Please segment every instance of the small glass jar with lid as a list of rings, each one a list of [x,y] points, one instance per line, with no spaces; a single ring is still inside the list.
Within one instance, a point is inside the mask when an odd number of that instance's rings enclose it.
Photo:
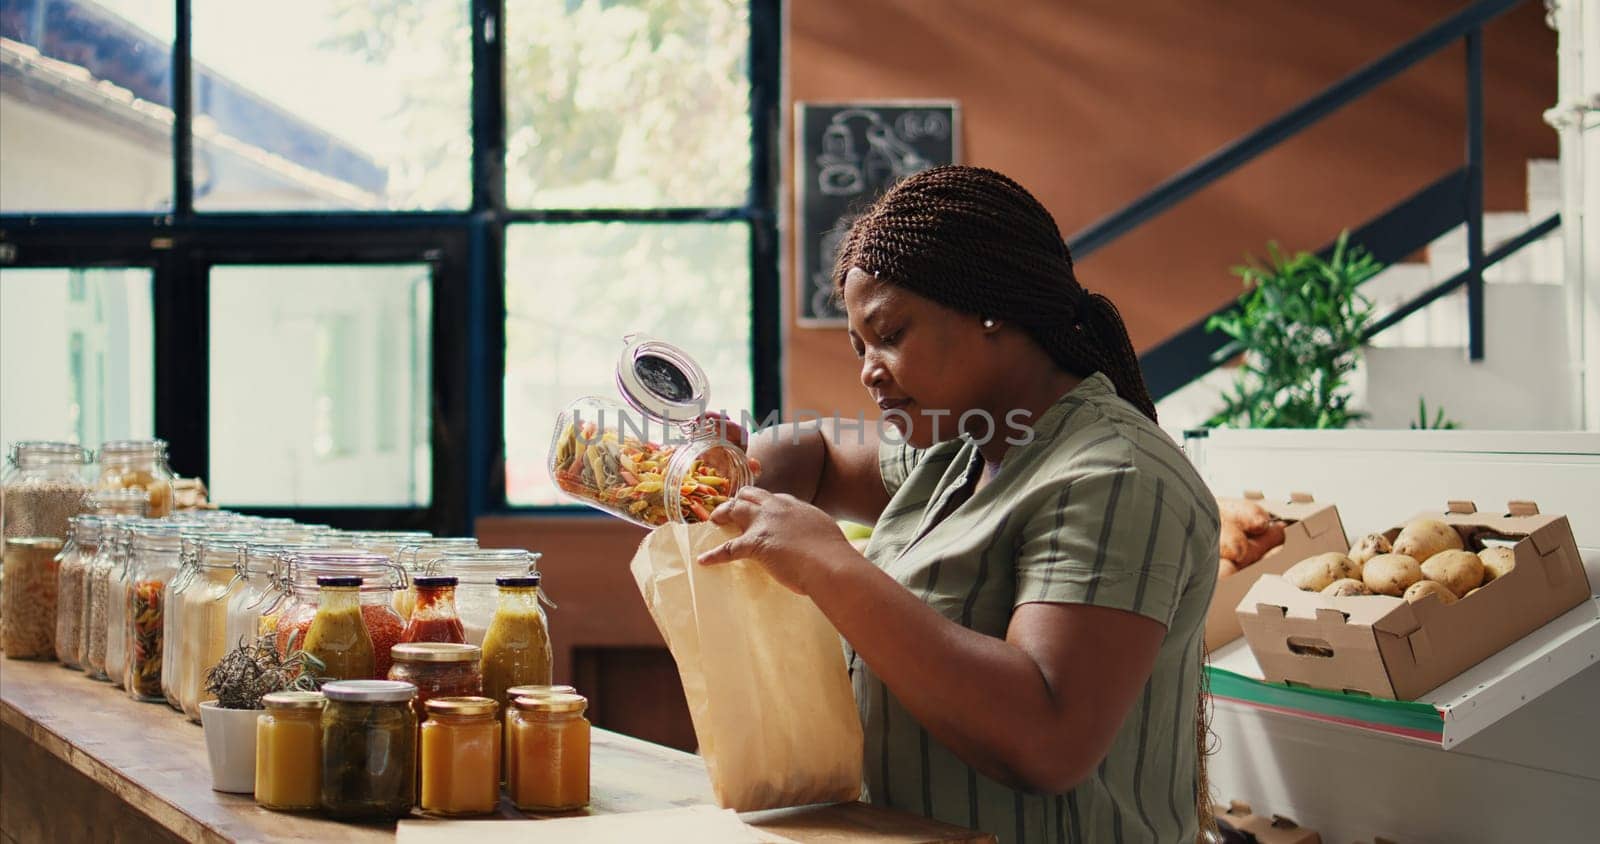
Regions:
[[[328,576],[350,576],[362,578],[358,591],[361,615],[371,639],[374,659],[373,677],[386,677],[391,663],[390,648],[399,642],[404,625],[392,606],[392,593],[407,586],[404,572],[387,557],[376,554],[333,549],[301,552],[291,555],[286,562],[289,599],[278,612],[275,624],[276,642],[281,654],[304,647],[309,629],[317,611],[318,590],[316,578]]]
[[[501,724],[498,718],[499,708],[494,700],[479,696],[433,698],[425,706],[429,717],[420,727],[420,784],[419,807],[427,814],[445,817],[477,816],[493,813],[498,806],[500,791]]]
[[[161,701],[166,699],[162,689],[162,664],[164,648],[164,614],[176,611],[169,598],[169,586],[180,570],[180,526],[170,520],[143,520],[133,533],[132,544],[133,561],[126,589],[126,627],[127,645],[124,687],[132,698],[143,701]]]
[[[415,803],[418,720],[410,702],[417,691],[410,683],[381,680],[329,682],[321,689],[327,700],[322,719],[323,731],[320,805],[329,815],[338,818],[396,818],[408,814]]]
[[[458,582],[455,596],[456,610],[462,622],[466,642],[481,645],[499,602],[498,578],[536,575],[541,554],[523,549],[497,548],[455,551],[444,555],[430,567],[429,574],[456,577]]]
[[[72,517],[86,511],[89,488],[85,476],[91,457],[88,451],[78,445],[62,442],[26,441],[13,444],[8,455],[9,468],[0,483],[0,537],[46,537],[65,541]]]
[[[321,802],[322,737],[322,717],[326,699],[322,693],[308,691],[280,691],[263,696],[264,713],[257,717],[256,748],[255,801],[264,808],[280,811],[303,811],[319,809]]]
[[[436,564],[445,554],[476,550],[478,546],[477,539],[470,537],[445,537],[419,540],[398,550],[396,560],[414,582],[411,587],[395,595],[395,609],[402,619],[409,619],[416,601],[415,577],[440,573],[435,570]]]
[[[393,663],[387,679],[408,682],[418,688],[414,706],[419,719],[426,717],[425,706],[428,700],[439,697],[481,696],[483,692],[481,668],[482,649],[475,645],[458,643],[421,642],[396,644],[392,649]]]
[[[558,414],[547,464],[555,485],[576,500],[647,528],[673,522],[693,523],[709,520],[709,513],[753,479],[743,450],[724,439],[722,425],[707,416],[710,384],[703,370],[688,354],[674,345],[635,333],[624,338],[624,348],[616,366],[616,385],[627,405],[595,395],[578,399]]]
[[[198,549],[193,583],[182,593],[181,605],[183,639],[177,676],[177,688],[183,712],[194,722],[200,723],[200,703],[214,699],[206,690],[205,676],[228,652],[239,644],[227,637],[227,612],[230,598],[245,585],[244,560],[246,548],[256,535],[249,533],[214,533],[204,540]]]
[[[109,441],[103,444],[99,452],[100,474],[95,486],[96,491],[123,489],[136,489],[144,491],[147,497],[146,515],[153,518],[165,517],[173,513],[173,475],[167,463],[167,442],[158,439]]]
[[[81,670],[82,653],[87,594],[86,585],[90,563],[99,543],[99,518],[93,515],[81,514],[71,518],[67,539],[57,559],[57,597],[54,642],[56,659],[67,668]]]
[[[558,694],[578,694],[574,686],[563,684],[548,685],[544,684],[525,684],[512,687],[506,690],[506,700],[501,702],[502,709],[506,714],[506,726],[504,732],[504,743],[502,769],[502,780],[509,783],[510,772],[516,761],[512,745],[511,719],[515,718],[514,701],[520,697],[543,697]]]
[[[507,727],[512,733],[513,762],[508,773],[508,793],[518,809],[537,811],[569,811],[587,806],[590,796],[590,724],[584,715],[587,699],[575,694],[556,694],[542,697],[520,697],[514,701]]]

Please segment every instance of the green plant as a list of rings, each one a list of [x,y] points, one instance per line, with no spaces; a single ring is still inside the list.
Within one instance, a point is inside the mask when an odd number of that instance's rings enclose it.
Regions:
[[[1458,428],[1458,423],[1446,417],[1442,407],[1435,407],[1435,414],[1431,420],[1428,415],[1428,410],[1424,398],[1419,396],[1418,419],[1410,423],[1410,428],[1414,430],[1452,430]]]
[[[1211,427],[1286,428],[1343,428],[1365,415],[1352,409],[1349,379],[1359,361],[1363,336],[1373,317],[1372,303],[1358,291],[1359,286],[1383,268],[1364,248],[1348,245],[1348,232],[1343,232],[1328,259],[1305,251],[1287,257],[1275,243],[1268,244],[1269,259],[1265,264],[1254,261],[1234,269],[1246,288],[1235,309],[1207,320],[1207,330],[1224,332],[1233,341],[1216,355],[1219,361],[1242,354],[1242,362],[1232,389],[1224,394],[1224,406],[1207,423]]]
[[[217,706],[224,709],[263,709],[262,697],[273,692],[292,690],[316,691],[319,686],[317,677],[324,667],[320,660],[303,650],[293,650],[286,656],[280,657],[274,642],[274,635],[268,634],[254,643],[242,641],[207,672],[205,679],[207,692],[216,696]]]

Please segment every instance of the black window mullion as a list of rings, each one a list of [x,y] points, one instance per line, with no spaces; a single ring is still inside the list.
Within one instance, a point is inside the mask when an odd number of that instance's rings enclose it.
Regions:
[[[504,87],[504,0],[471,0],[472,35],[471,134],[473,147],[472,158],[472,210],[479,213],[487,211],[497,215],[505,210],[505,110]]]
[[[779,163],[781,111],[782,0],[753,0],[750,12],[749,84],[752,150],[751,163],[751,184],[748,202],[751,224],[752,341],[753,401],[757,419],[782,410],[781,365],[780,241],[776,208],[781,167]]]
[[[175,33],[171,66],[174,122],[173,126],[174,188],[173,204],[175,218],[186,221],[194,215],[193,149],[192,122],[193,113],[191,0],[175,0]]]

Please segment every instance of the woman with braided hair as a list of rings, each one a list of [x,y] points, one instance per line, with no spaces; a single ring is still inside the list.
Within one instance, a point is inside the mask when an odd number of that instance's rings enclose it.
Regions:
[[[1193,842],[1210,817],[1203,782],[1202,628],[1216,578],[1218,518],[1215,501],[1183,454],[1160,429],[1124,324],[1111,300],[1078,284],[1068,250],[1050,213],[1019,184],[993,170],[943,166],[916,174],[893,187],[855,222],[841,247],[833,282],[843,299],[863,385],[884,412],[887,428],[818,423],[769,429],[751,437],[747,450],[761,464],[761,480],[713,513],[712,520],[741,527],[742,535],[701,557],[704,564],[755,558],[790,589],[810,596],[847,641],[853,685],[865,731],[866,790],[869,801],[994,833],[1005,842]],[[843,539],[835,518],[877,525],[863,555]]]

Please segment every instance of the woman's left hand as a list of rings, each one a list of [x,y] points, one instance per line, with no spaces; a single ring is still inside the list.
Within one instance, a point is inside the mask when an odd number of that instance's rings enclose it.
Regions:
[[[739,559],[749,559],[761,562],[775,579],[798,594],[807,595],[819,577],[826,576],[830,566],[844,564],[851,559],[864,559],[849,543],[836,522],[823,511],[790,495],[773,493],[755,486],[745,486],[729,501],[716,508],[710,515],[710,522],[740,528],[741,535],[701,555],[698,562],[709,565],[724,563]]]

